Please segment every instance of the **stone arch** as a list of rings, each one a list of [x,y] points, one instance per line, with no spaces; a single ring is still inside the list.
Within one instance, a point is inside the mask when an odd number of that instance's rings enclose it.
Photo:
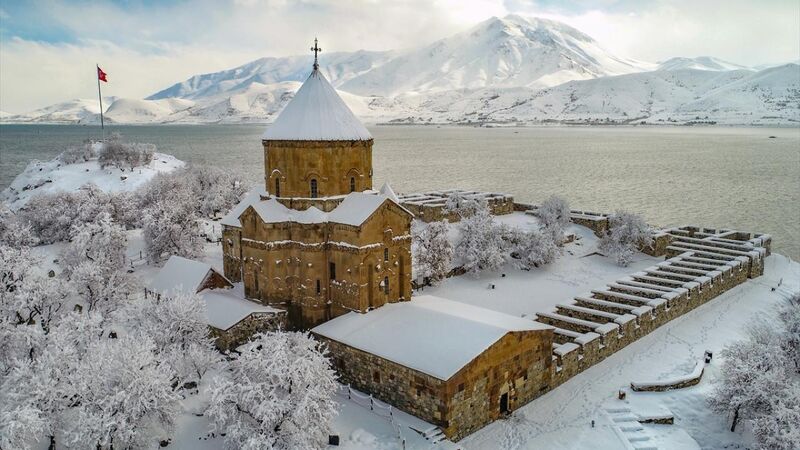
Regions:
[[[346,185],[349,187],[350,192],[359,192],[363,190],[363,184],[360,178],[363,178],[363,174],[359,170],[355,168],[350,168],[347,172],[344,177]]]

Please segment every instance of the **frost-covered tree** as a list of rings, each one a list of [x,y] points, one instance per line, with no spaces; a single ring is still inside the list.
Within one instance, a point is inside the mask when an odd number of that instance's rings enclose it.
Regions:
[[[78,369],[92,342],[102,338],[102,317],[95,314],[85,314],[67,313],[49,333],[39,336],[36,349],[24,358],[17,358],[12,368],[4,377],[0,377],[0,429],[7,430],[0,434],[8,438],[10,442],[27,443],[16,448],[27,448],[33,442],[49,436],[51,447],[55,447],[55,437],[72,418],[69,414],[78,400],[74,384]],[[39,327],[27,326],[17,327],[17,332],[26,333]],[[8,417],[12,423],[6,423]]]
[[[2,203],[0,203],[0,245],[5,245],[14,248],[28,247],[38,244],[38,238],[34,235],[30,225],[22,221],[16,214],[11,211]]]
[[[154,264],[163,261],[171,255],[176,255],[188,258],[195,258],[201,255],[202,245],[198,220],[196,213],[188,202],[180,197],[176,199],[163,199],[144,211],[143,222],[143,234],[148,263]]]
[[[123,336],[118,339],[102,339],[91,342],[74,374],[69,377],[69,384],[66,389],[72,395],[73,403],[69,413],[69,420],[63,422],[63,436],[67,446],[82,447],[88,446],[104,449],[125,449],[152,448],[173,432],[175,419],[179,412],[179,394],[171,388],[171,381],[174,375],[169,364],[156,355],[154,342],[145,336]]]
[[[156,354],[173,368],[176,384],[181,385],[191,381],[199,382],[208,370],[220,363],[221,355],[215,348],[209,334],[204,301],[196,294],[180,293],[172,297],[165,296],[133,299],[118,315],[121,323],[135,335],[147,336],[153,341]]]
[[[104,212],[111,213],[110,195],[93,184],[89,183],[74,192],[59,192],[47,194],[39,194],[31,198],[27,204],[20,210],[19,215],[23,222],[30,226],[33,233],[44,245],[60,241],[68,240],[73,226],[95,221],[98,216]]]
[[[412,258],[416,274],[426,279],[434,286],[446,277],[450,269],[453,253],[453,247],[448,237],[449,225],[447,220],[439,221],[426,224],[415,219],[412,223]]]
[[[561,253],[561,249],[557,244],[551,231],[546,229],[545,231],[533,230],[520,232],[515,239],[516,242],[513,247],[513,254],[516,258],[516,265],[521,269],[526,270],[530,270],[536,267],[553,262]]]
[[[113,221],[110,214],[104,211],[97,216],[93,222],[79,223],[72,227],[71,236],[71,241],[62,253],[60,260],[65,275],[70,276],[77,266],[86,262],[91,262],[101,271],[102,275],[106,276],[123,268],[125,263],[125,253],[127,246],[127,237],[124,229]]]
[[[447,212],[452,212],[457,214],[461,219],[472,216],[477,212],[485,209],[489,209],[488,201],[482,196],[468,195],[458,192],[448,195],[444,209]]]
[[[253,341],[240,347],[241,354],[230,362],[230,373],[216,380],[210,391],[210,405],[206,413],[219,432],[224,432],[227,447],[233,449],[320,449],[326,447],[330,418],[336,414],[336,404],[333,398],[337,385],[324,345],[306,334],[297,332],[271,332],[257,335]]]
[[[191,208],[201,217],[213,217],[228,211],[237,204],[245,192],[244,183],[235,175],[217,168],[197,165],[192,165],[167,173],[158,174],[141,188],[139,195],[139,209],[146,209],[166,199],[174,199],[189,203]]]
[[[87,141],[81,145],[69,147],[56,157],[62,163],[67,165],[84,162],[88,161],[96,156],[95,148],[95,144]]]
[[[502,237],[503,231],[495,222],[485,199],[470,199],[469,207],[462,203],[462,207],[460,211],[464,213],[459,224],[460,238],[454,250],[454,258],[461,263],[466,272],[476,276],[481,271],[498,269],[505,261],[504,244]]]
[[[792,332],[800,307],[796,293],[782,310],[777,323],[760,322],[749,329],[747,339],[733,343],[724,349],[722,353],[724,360],[719,378],[708,402],[713,411],[723,414],[732,414],[731,431],[735,431],[737,424],[743,419],[749,422],[757,441],[763,448],[790,449],[800,440],[800,372],[795,364],[797,350],[794,346]]]
[[[98,162],[101,168],[112,166],[117,168],[123,171],[127,169],[132,170],[136,167],[148,165],[152,161],[156,148],[154,144],[132,143],[123,141],[120,135],[114,134],[105,141],[99,151]]]
[[[652,245],[653,241],[650,228],[641,216],[631,213],[623,211],[618,211],[610,217],[610,224],[609,229],[600,240],[598,248],[602,253],[615,259],[619,265],[624,266],[629,265],[635,252],[640,248]]]
[[[112,271],[98,263],[91,261],[86,261],[79,264],[71,271],[69,283],[81,297],[81,301],[89,311],[97,311],[106,314],[116,309],[132,296],[134,288],[133,283],[127,274],[120,270]]]
[[[536,215],[540,220],[542,227],[542,231],[551,235],[553,240],[558,245],[562,245],[564,238],[564,233],[570,222],[570,207],[566,200],[556,195],[552,195],[543,202],[536,211]]]

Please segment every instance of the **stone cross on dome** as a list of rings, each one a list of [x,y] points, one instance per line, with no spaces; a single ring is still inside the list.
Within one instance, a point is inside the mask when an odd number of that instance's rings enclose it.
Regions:
[[[319,66],[318,61],[318,53],[323,51],[322,50],[322,49],[318,47],[318,41],[316,37],[315,36],[314,42],[314,46],[309,49],[314,52],[314,59],[313,70],[317,70]]]

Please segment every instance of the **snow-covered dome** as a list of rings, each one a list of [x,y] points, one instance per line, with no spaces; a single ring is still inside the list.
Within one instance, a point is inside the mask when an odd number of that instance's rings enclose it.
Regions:
[[[268,127],[262,137],[265,140],[369,140],[373,137],[360,121],[355,116],[321,72],[315,68],[311,74],[297,92],[272,125]]]

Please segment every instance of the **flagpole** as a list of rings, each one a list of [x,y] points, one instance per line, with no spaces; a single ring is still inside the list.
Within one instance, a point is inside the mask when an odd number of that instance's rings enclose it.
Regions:
[[[96,64],[96,73],[98,89],[98,93],[100,108],[101,127],[102,139],[104,142],[104,126],[103,109],[101,91],[99,71],[99,64]]]

